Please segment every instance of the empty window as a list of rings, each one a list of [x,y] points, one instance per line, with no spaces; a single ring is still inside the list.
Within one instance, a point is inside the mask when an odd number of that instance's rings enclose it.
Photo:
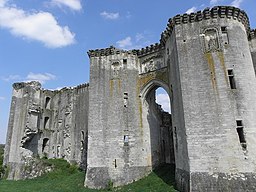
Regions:
[[[49,117],[45,117],[44,120],[44,129],[50,128],[49,127]]]
[[[51,101],[50,97],[46,97],[45,102],[45,107],[46,109],[50,109],[50,99]]]
[[[228,27],[225,26],[221,27],[222,37],[222,39],[225,45],[229,44],[229,40],[228,35],[227,28]]]
[[[46,146],[47,148],[49,144],[48,143],[49,139],[48,138],[44,138],[43,140],[42,151],[43,152],[47,151],[46,148]]]
[[[126,92],[124,92],[124,107],[127,107],[128,103],[128,93]]]
[[[232,89],[236,89],[236,85],[235,82],[233,69],[228,69],[227,71],[230,85],[231,90]]]
[[[114,163],[115,168],[117,168],[117,160],[115,158]]]
[[[123,59],[123,64],[127,64],[127,59]]]
[[[221,29],[222,33],[227,33],[227,27],[226,26],[222,26]]]
[[[127,146],[129,142],[129,136],[128,135],[124,135],[124,145],[126,145]]]
[[[247,148],[246,143],[246,142],[244,133],[242,120],[236,120],[237,128],[236,127],[237,131],[237,132],[239,139],[240,143],[243,149],[246,150],[246,146]]]

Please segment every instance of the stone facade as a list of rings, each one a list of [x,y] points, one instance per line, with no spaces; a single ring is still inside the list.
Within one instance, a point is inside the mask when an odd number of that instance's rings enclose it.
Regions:
[[[88,84],[84,84],[73,88],[65,88],[55,91],[46,90],[42,89],[40,83],[36,82],[22,83],[13,83],[13,94],[11,106],[8,131],[5,151],[4,164],[9,166],[9,170],[8,179],[20,179],[24,178],[22,171],[27,163],[27,159],[31,160],[34,157],[63,158],[72,163],[78,163],[81,167],[86,168],[87,131],[88,104]]]
[[[45,155],[50,158],[64,158],[72,162],[76,162],[86,169],[85,187],[94,188],[105,188],[111,180],[115,186],[127,184],[139,179],[151,172],[153,168],[163,163],[171,163],[176,165],[175,175],[178,191],[256,191],[256,155],[253,150],[256,145],[256,83],[255,78],[256,58],[256,31],[250,29],[249,21],[245,12],[235,7],[220,6],[190,14],[178,15],[169,19],[166,30],[162,33],[160,42],[140,50],[133,50],[127,51],[118,49],[112,46],[105,49],[90,50],[88,54],[90,58],[90,86],[86,85],[54,91],[43,90],[37,82],[14,84],[14,88],[5,155],[5,164],[11,166],[10,179],[20,178],[19,173],[15,167],[22,167],[24,157],[37,154],[41,156]],[[171,103],[171,115],[163,111],[160,106],[155,103],[155,90],[159,87],[164,88],[169,95]]]

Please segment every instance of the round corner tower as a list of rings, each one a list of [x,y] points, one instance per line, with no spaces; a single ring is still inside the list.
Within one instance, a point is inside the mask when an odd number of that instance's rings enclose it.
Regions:
[[[177,137],[173,140],[179,142],[175,151],[176,167],[176,179],[178,188],[182,191],[234,191],[255,190],[255,170],[256,156],[254,151],[256,131],[256,98],[256,87],[255,74],[248,40],[249,26],[248,18],[245,12],[235,7],[219,6],[192,14],[178,15],[171,19],[166,30],[162,35],[161,42],[165,44],[167,54],[166,59],[170,64],[170,81],[172,85],[173,93],[172,106],[174,131],[177,132]]]

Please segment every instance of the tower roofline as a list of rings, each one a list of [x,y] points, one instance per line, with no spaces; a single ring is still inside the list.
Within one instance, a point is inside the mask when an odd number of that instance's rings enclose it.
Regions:
[[[113,45],[108,48],[102,49],[90,50],[87,52],[89,57],[93,57],[106,56],[116,54],[125,53],[132,54],[140,56],[144,56],[153,52],[158,51],[164,48],[165,43],[172,33],[175,25],[185,24],[190,23],[199,22],[203,20],[213,19],[220,18],[225,18],[237,20],[244,25],[247,32],[249,38],[256,38],[256,30],[251,30],[248,16],[247,16],[246,12],[236,7],[230,6],[216,6],[212,8],[206,8],[203,10],[187,14],[186,13],[182,15],[179,14],[169,19],[167,25],[166,29],[161,33],[160,43],[155,43],[140,49],[132,50],[124,50],[116,48]]]
[[[162,32],[160,42],[161,44],[165,44],[168,38],[171,34],[173,30],[175,25],[185,24],[190,23],[199,22],[203,20],[213,19],[220,18],[225,18],[237,20],[243,24],[244,25],[248,35],[249,37],[250,31],[250,26],[249,19],[245,11],[242,10],[236,7],[230,6],[216,6],[212,8],[207,8],[201,11],[194,12],[189,14],[185,14],[181,15],[179,14],[169,19],[166,29]]]

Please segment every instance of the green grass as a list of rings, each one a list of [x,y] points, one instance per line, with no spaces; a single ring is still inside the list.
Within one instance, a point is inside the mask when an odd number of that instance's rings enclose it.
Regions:
[[[85,174],[77,169],[75,166],[70,165],[64,160],[59,159],[57,160],[43,160],[47,163],[55,165],[55,170],[52,172],[35,179],[29,180],[14,181],[0,180],[0,191],[3,192],[98,192],[96,191],[105,192],[110,190],[94,190],[83,187],[84,182]],[[172,172],[172,168],[169,164],[161,167],[150,174],[149,176],[131,184],[123,187],[115,188],[111,189],[111,191],[126,192],[155,192],[153,191],[162,192],[171,192],[175,191],[173,186],[174,182],[174,178]]]

